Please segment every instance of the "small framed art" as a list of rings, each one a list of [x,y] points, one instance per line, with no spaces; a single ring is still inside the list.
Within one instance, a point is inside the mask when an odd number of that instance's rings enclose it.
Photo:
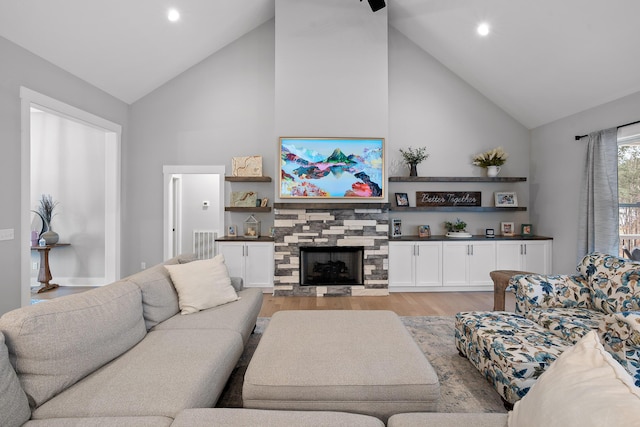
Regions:
[[[431,237],[430,225],[420,225],[418,228],[418,233],[419,237]]]
[[[495,207],[518,207],[517,194],[514,192],[494,192],[495,202]]]
[[[236,225],[229,225],[227,229],[227,235],[230,237],[236,237],[237,235],[237,229]]]
[[[514,236],[514,223],[512,222],[501,222],[501,234],[504,236]]]
[[[399,206],[403,206],[407,207],[409,206],[408,195],[407,193],[395,193],[396,199],[396,205]]]
[[[524,237],[530,237],[533,235],[533,231],[532,224],[522,224],[521,227],[521,235]]]
[[[402,235],[402,224],[401,219],[393,218],[395,219],[390,219],[390,229],[391,237],[394,238],[401,237]]]

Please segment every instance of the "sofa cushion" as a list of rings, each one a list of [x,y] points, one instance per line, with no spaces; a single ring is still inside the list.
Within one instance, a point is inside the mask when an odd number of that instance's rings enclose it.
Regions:
[[[173,316],[179,312],[178,296],[167,270],[163,265],[159,264],[130,276],[125,279],[135,284],[140,288],[142,295],[142,304],[145,323],[147,330],[161,322]]]
[[[554,275],[545,275],[530,274],[513,276],[510,280],[510,284],[506,289],[515,291],[517,313],[526,313],[533,307],[541,307],[546,308],[553,307],[576,308],[592,308],[591,290],[586,279],[582,276]]]
[[[202,330],[166,330],[149,332],[143,340],[130,350],[48,401],[32,412],[33,419],[74,417],[137,416],[162,416],[174,418],[183,408],[211,407],[215,404],[243,350],[242,339],[237,332],[219,329]]]
[[[31,413],[26,395],[21,387],[16,374],[10,362],[7,348],[5,344],[4,335],[0,332],[0,426],[9,427],[20,426],[30,418]]]
[[[54,299],[50,301],[26,307],[7,313],[0,318],[0,329],[5,335],[10,357],[32,408],[39,406],[90,373],[127,351],[145,336],[146,330],[143,318],[140,289],[133,283],[122,281],[86,292]]]
[[[164,265],[169,272],[171,279],[178,294],[179,305],[182,314],[189,314],[237,300],[238,297],[231,283],[227,268],[224,262],[224,257],[220,254],[211,259],[195,261],[181,265]]]
[[[640,310],[640,267],[640,262],[633,261],[615,256],[598,253],[594,253],[586,255],[578,266],[578,270],[588,279],[589,285],[592,289],[592,297],[593,305],[596,309],[608,314],[626,311],[636,311]]]
[[[388,420],[387,427],[423,427],[427,426],[448,427],[458,427],[462,426],[471,427],[507,427],[508,414],[504,413],[405,413],[394,415]]]
[[[559,337],[564,339],[571,343],[577,342],[585,335],[592,330],[597,330],[604,331],[605,319],[607,315],[599,311],[583,308],[531,308],[525,316]]]
[[[384,427],[384,422],[374,417],[364,415],[341,412],[323,411],[281,411],[242,409],[219,408],[213,409],[190,409],[182,411],[176,418],[171,427],[211,426],[224,427],[251,427],[255,426],[266,427],[287,427],[291,426],[322,427],[347,426],[352,427]]]
[[[96,417],[80,418],[76,417],[70,418],[58,418],[42,420],[32,420],[23,425],[23,427],[168,427],[172,425],[173,419],[169,417],[153,416],[147,417]]]
[[[239,300],[230,303],[197,312],[188,316],[177,315],[172,317],[153,328],[153,330],[180,329],[231,329],[241,334],[245,343],[246,343],[256,323],[257,318],[261,308],[263,299],[261,289],[249,288],[242,291],[238,292]]]
[[[524,398],[515,404],[513,411],[509,415],[509,427],[550,426],[566,426],[570,425],[589,426],[637,426],[640,418],[640,389],[634,386],[631,376],[603,349],[596,332],[592,331],[587,334],[574,346],[565,351],[541,376]]]

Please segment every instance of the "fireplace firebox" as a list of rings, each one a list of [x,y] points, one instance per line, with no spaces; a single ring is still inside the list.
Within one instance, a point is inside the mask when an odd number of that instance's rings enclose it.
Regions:
[[[362,247],[343,247],[339,246],[329,247],[316,246],[312,247],[300,247],[300,286],[361,285],[363,284],[363,258],[364,252]]]

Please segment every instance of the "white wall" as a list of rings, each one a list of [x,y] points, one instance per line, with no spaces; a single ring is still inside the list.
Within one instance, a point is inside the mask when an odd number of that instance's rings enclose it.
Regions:
[[[60,242],[71,243],[70,247],[51,251],[50,256],[55,283],[62,285],[90,285],[105,284],[94,280],[105,277],[105,132],[89,126],[43,111],[31,113],[31,208],[37,210],[41,194],[49,194],[59,203],[54,212],[52,227],[60,236]],[[32,253],[32,262],[39,262],[39,253]],[[31,270],[31,278],[37,277],[38,271]],[[36,280],[31,280],[31,285],[39,285]]]
[[[586,152],[586,140],[575,141],[575,136],[640,120],[640,92],[585,111],[532,130],[531,155],[532,174],[531,187],[531,197],[534,208],[531,214],[533,224],[539,224],[540,233],[554,236],[553,267],[555,273],[574,273],[577,262],[584,254],[577,254],[578,218],[579,192],[581,188]]]
[[[0,192],[0,229],[14,228],[15,240],[0,241],[0,314],[20,306],[21,286],[21,268],[28,269],[27,265],[21,267],[21,239],[28,239],[30,230],[21,230],[21,200],[20,189],[21,169],[21,117],[20,86],[24,86],[36,91],[121,125],[126,129],[128,108],[126,104],[118,100],[3,38],[0,37],[0,57],[2,61],[0,68],[0,139],[2,146],[0,165],[5,183]]]
[[[227,171],[231,172],[231,158],[235,156],[262,155],[264,174],[274,177],[275,149],[274,132],[274,24],[271,20],[211,56],[132,105],[130,119],[131,125],[130,144],[123,146],[123,196],[126,204],[123,225],[123,243],[122,274],[127,275],[139,270],[142,261],[149,266],[162,261],[163,256],[163,165],[225,165]],[[227,213],[226,223],[241,224],[247,215]],[[257,189],[260,195],[273,199],[273,186],[261,184]],[[272,217],[262,217],[263,225],[268,230]],[[226,200],[231,189],[244,190],[226,183]]]
[[[387,154],[390,176],[408,176],[408,170],[401,160],[400,148],[425,146],[430,157],[418,166],[419,176],[485,176],[485,170],[471,164],[472,155],[502,145],[509,155],[508,161],[502,168],[500,176],[529,177],[529,131],[518,122],[398,31],[391,26],[389,33],[389,139]],[[417,234],[417,225],[429,224],[433,234],[445,234],[443,222],[461,218],[468,224],[467,231],[476,234],[484,234],[484,228],[494,228],[497,234],[502,221],[514,222],[518,231],[521,223],[529,223],[529,211],[502,213],[469,213],[463,212],[441,213],[403,213],[391,212],[391,216],[403,219],[403,234]],[[517,191],[519,206],[529,206],[529,184],[525,182],[504,184],[474,183],[418,183],[389,183],[389,200],[395,204],[394,192],[408,192],[411,207],[415,205],[415,191],[482,191],[483,205],[492,206],[494,191]]]

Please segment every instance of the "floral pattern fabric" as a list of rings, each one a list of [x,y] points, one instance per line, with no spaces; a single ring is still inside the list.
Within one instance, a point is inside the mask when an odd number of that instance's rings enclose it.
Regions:
[[[523,397],[542,372],[565,350],[591,330],[597,330],[602,339],[604,347],[634,377],[636,385],[640,385],[640,262],[625,259],[600,253],[592,253],[585,256],[577,267],[577,275],[518,275],[511,278],[507,290],[516,293],[516,313],[502,312],[461,312],[456,317],[456,346],[487,379],[507,402],[513,403]]]
[[[605,316],[605,331],[602,337],[603,346],[634,378],[636,386],[640,387],[640,312],[622,312]]]
[[[457,348],[488,380],[505,401],[513,403],[522,398],[541,374],[563,351],[571,345],[551,332],[544,329],[531,320],[517,314],[505,312],[461,312],[456,315],[455,334]]]

